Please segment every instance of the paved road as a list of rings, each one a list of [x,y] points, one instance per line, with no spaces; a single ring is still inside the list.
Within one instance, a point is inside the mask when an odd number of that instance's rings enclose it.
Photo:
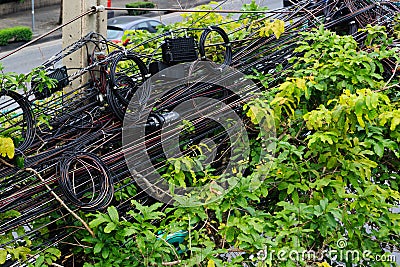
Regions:
[[[61,50],[62,44],[61,39],[52,41],[28,47],[0,61],[5,68],[5,72],[9,72],[26,73],[30,71],[35,67],[39,66],[43,62],[50,57]],[[7,52],[0,54],[0,56],[7,53]]]
[[[5,71],[8,72],[27,73],[35,67],[40,66],[45,60],[49,58],[53,55],[61,50],[62,45],[61,40],[56,40],[28,47],[9,57],[8,57],[0,62],[5,67]],[[222,6],[223,9],[228,10],[239,10],[243,4],[250,3],[252,0],[227,0]],[[270,10],[282,7],[282,0],[256,0],[256,2],[262,6],[268,6]],[[179,13],[173,13],[165,15],[158,17],[166,24],[172,23],[183,20]],[[0,53],[0,56],[5,54],[8,52],[3,52],[5,53]]]

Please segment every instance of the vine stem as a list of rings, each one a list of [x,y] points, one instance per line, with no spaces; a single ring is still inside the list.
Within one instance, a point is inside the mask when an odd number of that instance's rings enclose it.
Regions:
[[[95,238],[96,237],[94,233],[87,223],[65,204],[65,203],[50,187],[45,181],[41,175],[35,170],[31,168],[25,168],[26,171],[29,171],[34,173],[44,184],[44,185],[50,192],[59,203],[73,216],[83,224],[83,225],[86,229],[91,235],[91,236]]]
[[[163,262],[162,265],[165,266],[169,266],[173,265],[178,264],[182,261],[179,260],[179,257],[177,253],[175,248],[163,238],[161,236],[160,239],[161,240],[169,246],[172,250],[174,254],[177,259],[176,261],[170,262]]]
[[[14,168],[15,166],[11,164],[10,164],[4,160],[0,158],[0,163],[1,163],[8,167]]]
[[[178,264],[182,262],[179,260],[171,262],[163,262],[162,265],[165,266],[173,266]]]
[[[387,87],[391,81],[392,81],[396,74],[397,70],[399,66],[399,62],[397,62],[395,67],[391,76],[382,89],[377,92],[382,91],[384,90],[389,88]]]
[[[188,217],[189,221],[188,220],[189,224],[188,226],[189,240],[190,256],[191,258],[192,256],[192,247],[191,232],[191,225],[190,221],[191,223],[191,217],[189,213]]]

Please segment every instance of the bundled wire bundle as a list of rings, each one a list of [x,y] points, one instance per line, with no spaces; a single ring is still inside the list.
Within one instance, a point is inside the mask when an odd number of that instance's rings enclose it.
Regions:
[[[389,25],[399,10],[394,4],[383,2],[338,0],[322,1],[300,1],[295,5],[256,17],[233,32],[225,32],[222,25],[213,25],[200,29],[180,29],[162,34],[127,50],[108,42],[100,34],[90,33],[77,42],[59,52],[43,64],[49,75],[57,80],[56,87],[38,91],[34,85],[25,95],[9,90],[0,90],[0,112],[5,119],[0,121],[0,133],[9,132],[22,137],[16,148],[16,153],[23,157],[24,167],[16,167],[11,163],[0,165],[0,212],[17,211],[21,216],[0,222],[0,235],[10,233],[23,226],[24,234],[15,236],[12,240],[0,247],[16,244],[25,238],[32,240],[42,240],[36,246],[40,250],[66,239],[77,231],[68,231],[63,225],[70,223],[66,209],[53,197],[52,192],[58,195],[74,210],[104,210],[111,202],[120,209],[125,209],[129,199],[148,198],[145,193],[152,187],[156,188],[157,184],[142,184],[137,193],[120,202],[114,200],[114,194],[132,185],[137,185],[125,159],[130,157],[135,159],[136,176],[145,178],[155,171],[161,171],[167,164],[166,156],[177,147],[164,148],[162,142],[179,138],[182,155],[190,155],[190,146],[198,145],[200,141],[206,139],[215,144],[217,158],[212,164],[216,174],[223,172],[228,156],[224,154],[232,144],[225,128],[210,118],[231,108],[245,123],[247,119],[242,116],[243,99],[237,97],[226,84],[235,80],[234,75],[222,77],[217,81],[202,81],[174,86],[174,82],[182,78],[171,72],[165,77],[162,84],[173,89],[157,98],[151,95],[151,86],[142,86],[151,75],[157,75],[158,71],[186,61],[208,60],[208,48],[221,46],[222,61],[215,64],[215,69],[220,70],[230,66],[245,74],[251,74],[255,71],[272,75],[271,86],[277,83],[281,78],[282,71],[290,68],[289,59],[295,55],[296,42],[302,39],[300,31],[309,31],[324,22],[327,28],[339,31],[344,34],[353,34],[356,40],[362,45],[366,33],[355,31],[370,25]],[[173,112],[184,101],[192,101],[204,97],[216,99],[225,106],[198,106],[186,114],[197,132],[182,132],[180,127],[181,115]],[[145,135],[128,144],[122,142],[122,124],[127,108],[145,127]],[[88,58],[87,67],[80,69],[55,68],[65,56],[84,50]],[[190,51],[177,61],[167,55],[168,50],[173,48],[173,42],[163,47],[162,42],[167,38],[183,38]],[[263,21],[279,20],[285,21],[285,31],[280,38],[258,34]],[[160,42],[159,48],[150,54],[140,54],[135,48],[156,40]],[[91,76],[89,81],[63,93],[66,86],[87,73]],[[246,33],[241,40],[231,40],[234,32],[259,25]],[[139,116],[146,103],[154,103],[151,114],[143,119]],[[220,36],[221,44],[209,44],[206,39],[215,33]],[[244,83],[242,93],[250,98],[257,87],[246,87]],[[150,159],[152,167],[145,165],[140,157],[134,157],[144,152]],[[44,226],[52,229],[45,242],[41,230]],[[190,32],[200,32],[198,42]],[[132,97],[138,108],[137,113],[133,112]],[[388,62],[388,72],[393,71],[393,62]],[[156,65],[157,72],[151,71],[150,66]],[[163,132],[162,125],[169,125],[168,130]],[[46,222],[40,225],[35,224],[41,220]],[[34,169],[37,175],[26,170]],[[233,22],[245,21],[244,17]],[[236,85],[241,86],[240,79]],[[160,195],[170,193],[163,191]]]

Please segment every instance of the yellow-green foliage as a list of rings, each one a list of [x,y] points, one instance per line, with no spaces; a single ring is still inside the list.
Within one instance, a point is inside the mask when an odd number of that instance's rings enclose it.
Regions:
[[[11,159],[14,157],[15,149],[14,144],[11,138],[7,137],[0,137],[0,154],[2,157],[6,157],[6,156]]]
[[[244,18],[239,22],[232,19],[229,15],[225,17],[218,13],[200,12],[195,12],[191,13],[186,13],[182,14],[183,20],[163,27],[159,28],[157,33],[150,33],[146,31],[138,30],[126,30],[121,42],[127,42],[127,48],[132,49],[137,53],[150,55],[156,52],[161,52],[155,50],[160,48],[163,38],[159,38],[149,41],[152,38],[169,31],[182,30],[180,35],[189,35],[194,37],[198,41],[204,29],[210,26],[217,25],[223,29],[228,35],[231,41],[244,39],[251,34],[257,34],[262,37],[267,37],[274,34],[278,39],[284,31],[284,22],[280,20],[261,19],[265,15],[250,16]],[[214,47],[210,47],[205,49],[208,56],[216,61],[221,60],[224,54]],[[210,43],[215,44],[223,41],[219,35],[211,33],[208,38],[206,45]],[[210,5],[203,5],[195,9],[202,10],[209,10],[214,8]],[[209,4],[219,4],[214,1]]]

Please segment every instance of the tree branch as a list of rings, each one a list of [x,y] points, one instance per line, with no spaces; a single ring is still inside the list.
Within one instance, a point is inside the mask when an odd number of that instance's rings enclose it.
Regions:
[[[0,163],[1,163],[7,166],[8,167],[14,168],[15,166],[7,162],[1,158],[0,159]]]

